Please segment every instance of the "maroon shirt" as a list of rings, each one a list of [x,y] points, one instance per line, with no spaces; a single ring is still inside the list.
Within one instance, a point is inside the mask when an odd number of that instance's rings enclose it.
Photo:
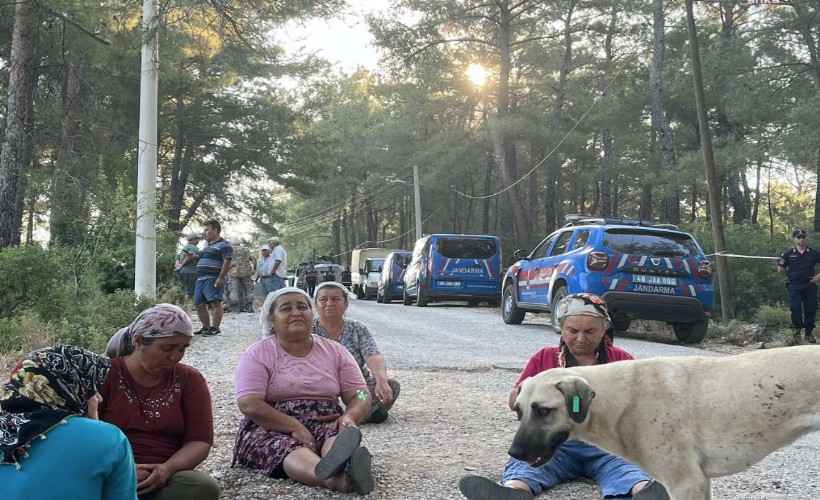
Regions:
[[[538,351],[532,356],[515,385],[516,388],[527,378],[534,376],[543,371],[558,367],[558,361],[557,356],[559,351],[559,347],[547,347]],[[616,347],[607,347],[607,359],[611,362],[635,359],[626,351]]]
[[[198,441],[213,444],[213,416],[209,389],[202,374],[191,366],[179,362],[163,381],[151,388],[140,386],[130,375],[122,356],[112,359],[110,372],[99,392],[104,399],[99,408],[100,420],[113,424],[123,431],[132,446],[136,463],[164,463],[187,442]]]

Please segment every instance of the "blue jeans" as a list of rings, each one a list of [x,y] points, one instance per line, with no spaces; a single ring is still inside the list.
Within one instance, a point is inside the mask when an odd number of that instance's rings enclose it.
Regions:
[[[280,276],[274,274],[271,278],[273,287],[271,291],[275,291],[280,289],[284,287],[284,278]]]
[[[510,480],[519,480],[527,484],[536,496],[547,489],[568,481],[580,478],[587,478],[597,481],[605,497],[628,495],[636,483],[652,479],[636,466],[598,448],[578,440],[570,440],[560,447],[553,458],[543,466],[534,468],[524,462],[510,458],[499,482],[503,484]]]

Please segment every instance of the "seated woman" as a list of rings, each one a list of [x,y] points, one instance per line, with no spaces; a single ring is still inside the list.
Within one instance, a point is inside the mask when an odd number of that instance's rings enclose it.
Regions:
[[[162,500],[216,500],[220,494],[219,484],[210,475],[194,469],[207,458],[213,442],[213,417],[209,390],[204,378],[199,371],[180,362],[193,337],[193,326],[188,316],[178,307],[171,304],[160,304],[141,312],[129,326],[118,331],[110,341],[106,352],[112,359],[111,373],[101,390],[100,418],[119,427],[127,436],[133,448],[137,471],[137,493],[141,499]]]
[[[499,484],[481,476],[464,476],[459,483],[460,491],[470,500],[530,500],[545,490],[567,481],[583,477],[595,480],[601,488],[605,498],[630,496],[642,500],[668,500],[669,496],[661,484],[651,480],[640,468],[596,447],[578,440],[569,440],[561,446],[553,458],[545,464],[535,468],[524,462],[510,458]],[[612,346],[611,322],[605,301],[592,293],[570,294],[558,304],[555,313],[561,336],[558,346],[544,348],[532,356],[510,394],[508,404],[513,411],[520,384],[526,379],[548,369],[578,366],[586,366],[634,359],[627,351]]]
[[[0,488],[3,498],[13,499],[34,498],[47,498],[56,500],[87,499],[117,500],[136,499],[136,478],[131,448],[124,434],[114,426],[96,420],[97,392],[109,372],[110,360],[79,347],[58,345],[33,352],[25,357],[12,372],[3,389],[0,404]]]
[[[339,282],[324,282],[315,289],[315,301],[319,316],[314,322],[314,334],[341,343],[354,357],[366,381],[373,403],[370,411],[362,423],[381,423],[387,419],[389,410],[400,393],[400,384],[394,379],[387,379],[385,358],[379,351],[375,341],[367,327],[361,322],[344,318],[348,305],[347,289]]]
[[[244,415],[237,432],[233,460],[266,476],[277,478],[287,477],[310,486],[321,486],[335,491],[368,494],[374,487],[370,454],[366,447],[360,446],[361,434],[356,426],[368,413],[371,403],[364,379],[352,356],[340,344],[311,334],[313,317],[309,295],[299,288],[289,287],[269,293],[262,309],[261,320],[268,323],[270,336],[253,345],[240,357],[235,378],[237,404]],[[338,403],[340,396],[347,407],[343,412]]]

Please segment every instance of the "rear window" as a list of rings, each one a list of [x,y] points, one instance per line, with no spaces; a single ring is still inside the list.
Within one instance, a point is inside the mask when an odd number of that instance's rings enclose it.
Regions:
[[[401,269],[406,269],[410,262],[413,254],[408,254],[404,255],[394,255],[394,264],[398,265]]]
[[[438,238],[435,250],[445,258],[472,259],[488,259],[497,253],[496,241],[488,239],[466,238]]]
[[[638,232],[628,229],[611,229],[604,232],[604,246],[613,250],[624,253],[646,255],[665,256],[686,258],[700,254],[693,239],[686,234],[664,233],[656,233],[645,231]]]

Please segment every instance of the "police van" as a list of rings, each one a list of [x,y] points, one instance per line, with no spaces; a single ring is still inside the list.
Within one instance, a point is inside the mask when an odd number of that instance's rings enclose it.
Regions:
[[[426,306],[430,301],[465,300],[471,305],[476,305],[480,302],[487,302],[495,307],[501,303],[501,250],[499,237],[483,235],[433,234],[419,239],[414,246],[412,257],[404,276],[403,305],[410,305],[414,303],[420,307]]]

